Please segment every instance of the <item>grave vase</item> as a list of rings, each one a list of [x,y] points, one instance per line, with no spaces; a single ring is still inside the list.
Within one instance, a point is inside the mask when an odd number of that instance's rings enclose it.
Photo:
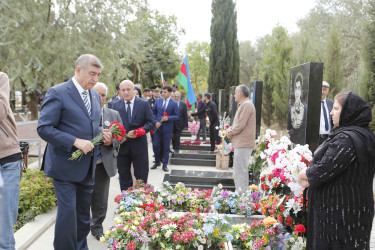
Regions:
[[[191,141],[194,142],[195,141],[197,136],[195,135],[191,135]]]
[[[220,154],[216,154],[216,167],[217,169],[221,169],[222,155]]]
[[[230,159],[229,155],[222,155],[221,168],[222,169],[229,169],[229,161]]]

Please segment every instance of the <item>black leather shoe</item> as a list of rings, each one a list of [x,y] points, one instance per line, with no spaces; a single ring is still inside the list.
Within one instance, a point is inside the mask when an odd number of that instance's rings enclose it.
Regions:
[[[168,172],[169,172],[169,168],[168,170],[167,166],[164,166],[162,167],[163,171]]]
[[[96,240],[100,241],[100,238],[105,235],[102,233],[100,234],[96,234],[95,236]]]
[[[153,164],[154,165],[149,168],[151,169],[156,169],[159,165],[160,167],[160,163],[156,164],[157,163]]]

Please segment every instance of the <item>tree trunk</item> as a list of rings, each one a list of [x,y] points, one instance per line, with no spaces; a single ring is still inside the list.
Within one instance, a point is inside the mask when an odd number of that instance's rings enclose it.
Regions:
[[[34,91],[29,94],[27,94],[30,100],[29,100],[28,104],[29,110],[31,113],[31,120],[37,120],[38,118],[38,111],[36,102],[37,102],[36,98],[35,91]],[[20,78],[21,82],[23,97],[24,99],[24,92],[25,94],[25,102],[26,100],[26,85],[22,78]],[[27,113],[26,116],[27,118]]]
[[[37,98],[35,91],[28,95],[30,102],[29,100],[28,106],[29,104],[29,109],[31,113],[31,120],[38,120],[38,113],[37,102]]]

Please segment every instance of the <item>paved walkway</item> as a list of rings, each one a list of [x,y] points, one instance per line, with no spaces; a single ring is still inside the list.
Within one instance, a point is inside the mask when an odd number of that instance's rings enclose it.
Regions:
[[[120,189],[118,180],[118,176],[111,178],[109,194],[109,199],[107,216],[103,224],[105,230],[109,228],[113,223],[114,214],[116,209],[117,205],[114,201],[114,197],[120,193]],[[54,223],[45,231],[45,233],[40,237],[27,249],[32,250],[53,250],[54,228]],[[163,180],[165,172],[159,168],[155,170],[150,170],[149,175],[149,183],[157,187],[161,187]],[[88,245],[90,250],[102,250],[107,249],[107,245],[98,241],[90,234],[88,237]],[[191,170],[203,170],[202,167],[185,166],[170,165],[168,166],[170,169]],[[375,220],[374,220],[372,229],[371,239],[370,243],[371,249],[375,249]],[[153,160],[152,157],[152,149],[149,145],[149,160],[151,164]],[[222,171],[212,167],[204,167],[204,170],[211,171]],[[375,187],[375,181],[374,184]]]

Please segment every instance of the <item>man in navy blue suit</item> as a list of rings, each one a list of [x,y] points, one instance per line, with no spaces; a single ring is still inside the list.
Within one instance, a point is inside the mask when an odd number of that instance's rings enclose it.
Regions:
[[[79,57],[76,62],[74,77],[63,83],[55,86],[48,90],[41,108],[37,131],[40,137],[48,142],[45,153],[42,168],[48,177],[52,176],[58,203],[58,209],[55,228],[54,248],[63,250],[70,249],[88,249],[86,238],[90,230],[90,206],[94,183],[94,177],[97,151],[91,141],[95,135],[99,133],[100,111],[100,95],[92,90],[97,81],[103,67],[99,59],[93,55],[86,54]],[[68,160],[76,149],[81,149],[84,154],[80,160]],[[105,146],[111,144],[111,133],[103,129],[103,142]]]
[[[174,94],[174,99],[176,102],[179,108],[179,120],[175,120],[173,123],[173,136],[172,140],[173,148],[174,152],[178,151],[180,146],[180,139],[182,131],[185,127],[188,127],[188,123],[187,106],[185,102],[181,101],[181,93],[177,90]]]
[[[129,139],[123,139],[117,158],[117,165],[120,181],[121,190],[126,190],[133,185],[133,182],[130,170],[132,162],[134,169],[134,175],[137,180],[143,180],[144,183],[147,183],[149,167],[147,139],[146,135],[138,137],[132,131],[143,127],[146,133],[153,129],[154,129],[154,122],[152,112],[149,103],[141,98],[135,96],[134,91],[134,84],[129,80],[125,80],[120,83],[120,93],[121,99],[113,104],[112,108],[118,111],[120,115],[127,133]]]
[[[163,142],[163,153],[162,151],[163,159],[163,169],[166,173],[169,171],[167,167],[169,158],[171,138],[173,130],[173,121],[178,120],[179,118],[179,109],[177,103],[171,98],[172,92],[172,87],[168,85],[164,85],[162,89],[162,98],[157,99],[154,105],[153,110],[154,122],[155,120],[157,130],[154,132],[153,143],[153,148],[155,159],[155,164],[150,169],[156,169],[160,164],[160,146],[162,140]]]

